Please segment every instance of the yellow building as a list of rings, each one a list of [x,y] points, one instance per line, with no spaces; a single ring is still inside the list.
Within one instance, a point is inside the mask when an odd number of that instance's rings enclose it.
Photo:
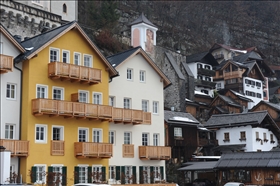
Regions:
[[[108,136],[109,120],[112,120],[113,107],[108,106],[109,92],[109,83],[112,78],[118,75],[117,71],[113,68],[76,22],[71,22],[59,27],[58,27],[22,42],[22,46],[28,51],[14,59],[16,63],[22,64],[22,109],[21,132],[21,140],[29,140],[29,155],[20,159],[20,172],[25,183],[46,183],[51,186],[55,181],[59,185],[71,185],[74,183],[100,181],[106,180],[106,168],[108,171],[108,158],[113,156],[112,145],[108,143]]]

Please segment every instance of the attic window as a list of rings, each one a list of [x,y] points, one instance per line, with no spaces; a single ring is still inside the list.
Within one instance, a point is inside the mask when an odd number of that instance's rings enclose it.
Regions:
[[[63,13],[67,13],[67,7],[65,3],[63,5]]]

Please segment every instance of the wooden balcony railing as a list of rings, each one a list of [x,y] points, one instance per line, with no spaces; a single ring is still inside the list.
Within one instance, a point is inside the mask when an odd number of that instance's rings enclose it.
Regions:
[[[123,157],[126,158],[133,158],[134,156],[134,145],[132,144],[123,144],[122,148],[123,152]]]
[[[215,88],[216,84],[215,82],[198,79],[195,79],[195,86],[198,86],[210,88]]]
[[[65,143],[64,141],[60,141],[52,140],[51,143],[51,155],[59,155],[63,156],[64,155],[65,147]]]
[[[224,72],[224,77],[225,81],[227,79],[239,78],[242,78],[242,74],[245,73],[241,70],[237,70],[237,71]]]
[[[218,144],[218,140],[212,139],[199,139],[199,146],[217,146]]]
[[[4,146],[6,149],[7,150],[11,151],[11,156],[28,156],[29,154],[29,141],[16,140],[0,139],[0,146]]]
[[[32,99],[32,114],[36,116],[44,115],[57,116],[64,116],[65,118],[76,117],[76,118],[93,119],[108,120],[117,123],[124,123],[143,124],[141,123],[147,124],[151,124],[151,112],[144,112],[141,110],[128,109],[118,108],[106,105],[102,105],[90,104],[78,102],[73,102],[60,100],[44,99],[42,98]]]
[[[60,62],[50,62],[48,65],[48,74],[49,78],[54,79],[69,80],[72,82],[78,82],[91,85],[96,84],[101,82],[101,69],[97,69],[89,67],[81,66]]]
[[[8,56],[6,55],[0,54],[0,74],[3,73],[12,72],[13,68],[13,58],[12,56]]]
[[[158,160],[169,160],[171,157],[171,149],[170,147],[160,146],[139,146],[139,158],[141,159]]]
[[[74,145],[74,153],[77,158],[111,158],[113,155],[113,148],[112,144],[108,143],[103,143],[85,142],[75,142]]]

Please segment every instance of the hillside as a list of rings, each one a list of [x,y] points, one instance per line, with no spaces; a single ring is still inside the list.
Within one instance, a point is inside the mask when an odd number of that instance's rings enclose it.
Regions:
[[[253,46],[257,46],[267,57],[266,61],[271,64],[280,64],[280,39],[279,35],[280,25],[280,3],[276,1],[185,1],[117,1],[116,6],[117,12],[120,17],[117,24],[113,27],[114,34],[123,35],[131,29],[127,25],[139,16],[143,12],[150,21],[157,25],[159,29],[157,33],[157,45],[175,50],[179,50],[183,53],[187,55],[208,50],[215,42],[224,44],[239,48],[247,48]],[[89,15],[90,10],[88,8],[91,3],[100,4],[100,1],[85,1],[83,0],[79,2],[79,21],[83,24],[91,26],[89,22],[93,21]]]

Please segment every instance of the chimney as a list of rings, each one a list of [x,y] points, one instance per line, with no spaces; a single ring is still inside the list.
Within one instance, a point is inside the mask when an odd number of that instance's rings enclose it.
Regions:
[[[21,43],[21,36],[19,35],[14,35],[13,37],[20,43]]]

